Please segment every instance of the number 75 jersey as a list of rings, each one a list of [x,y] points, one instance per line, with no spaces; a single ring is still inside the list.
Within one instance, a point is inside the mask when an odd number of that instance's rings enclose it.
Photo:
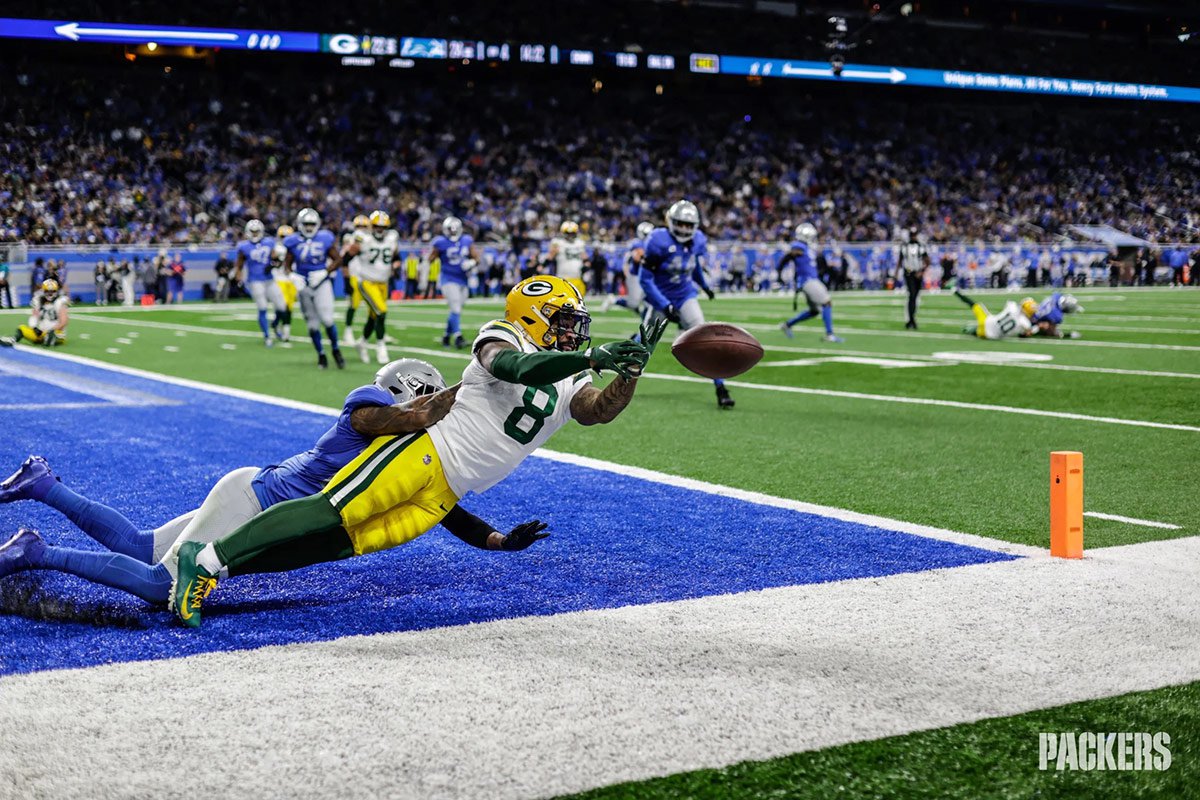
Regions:
[[[462,383],[451,411],[428,431],[442,464],[446,480],[456,495],[461,498],[469,492],[482,492],[500,481],[571,419],[570,404],[576,393],[591,382],[590,374],[584,372],[552,384],[534,387],[502,381],[485,370],[477,358],[473,358],[462,374]],[[474,342],[473,351],[487,340],[505,341],[526,353],[537,352],[537,348],[522,336],[514,325],[504,320],[497,320],[484,325]]]

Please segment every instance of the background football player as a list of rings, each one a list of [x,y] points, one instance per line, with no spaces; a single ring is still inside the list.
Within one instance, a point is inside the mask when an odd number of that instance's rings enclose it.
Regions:
[[[547,257],[554,270],[553,274],[568,281],[578,290],[581,296],[586,295],[586,286],[583,280],[583,273],[591,264],[583,241],[580,236],[578,223],[572,220],[565,220],[560,227],[560,235],[551,240]]]
[[[259,219],[252,219],[245,224],[245,239],[236,246],[235,281],[243,281],[243,268],[246,272],[243,282],[257,309],[258,322],[264,338],[264,344],[270,348],[273,343],[267,317],[268,304],[274,307],[276,321],[286,310],[284,299],[272,275],[272,257],[275,247],[275,240],[265,236],[265,227]],[[275,336],[282,338],[276,323]]]
[[[325,330],[334,360],[339,369],[344,368],[345,362],[339,348],[337,328],[334,319],[334,293],[331,278],[340,266],[340,255],[332,232],[321,227],[321,216],[312,207],[300,210],[296,220],[296,231],[283,241],[287,251],[284,267],[292,276],[309,333],[318,356],[318,368],[325,369],[329,366],[322,343],[321,328]]]
[[[833,329],[831,296],[827,286],[820,280],[814,256],[817,238],[817,229],[811,223],[802,223],[795,229],[795,240],[788,252],[782,257],[777,266],[780,272],[789,263],[793,265],[794,275],[794,291],[793,308],[796,309],[799,295],[804,293],[808,306],[806,310],[780,324],[780,328],[789,338],[793,337],[792,326],[820,315],[826,331],[823,341],[839,343],[844,340],[834,334]]]
[[[557,277],[544,276],[521,281],[506,297],[505,318],[484,324],[473,346],[473,357],[465,369],[454,406],[441,422],[409,436],[381,436],[329,481],[323,490],[309,498],[274,507],[209,545],[186,541],[179,550],[178,578],[173,594],[176,613],[187,626],[199,626],[201,604],[223,569],[237,567],[263,549],[299,539],[313,542],[313,552],[333,553],[331,560],[361,555],[402,545],[432,528],[451,507],[470,492],[481,492],[498,483],[572,418],[584,425],[611,422],[631,401],[638,377],[667,325],[663,322],[641,328],[642,345],[625,339],[589,349],[590,316],[576,287]],[[610,369],[619,375],[602,390],[592,387],[588,369]]]
[[[705,234],[699,230],[699,211],[691,201],[680,200],[671,205],[666,214],[666,227],[655,228],[647,238],[639,278],[648,306],[646,321],[670,320],[684,330],[703,324],[705,320],[697,297],[699,288],[711,300],[715,298],[704,271],[707,248]],[[714,381],[719,409],[732,409],[735,404],[722,380]]]
[[[355,389],[347,397],[338,421],[307,451],[270,468],[239,468],[222,477],[212,488],[200,508],[182,515],[155,530],[143,531],[114,509],[79,495],[60,481],[41,457],[32,456],[0,486],[0,503],[34,499],[57,509],[105,548],[107,552],[46,545],[37,532],[25,528],[0,547],[0,577],[28,569],[50,569],[65,572],[132,593],[150,602],[167,603],[173,578],[174,550],[187,541],[208,541],[231,531],[268,507],[317,492],[338,470],[361,452],[375,436],[418,431],[440,420],[453,404],[457,388],[447,390],[439,372],[429,364],[415,359],[400,359],[378,370],[373,384]],[[506,535],[455,505],[441,522],[447,530],[472,545],[487,549],[521,550],[543,537],[544,524],[536,521],[518,526]],[[314,557],[301,542],[264,551],[242,566],[240,573],[286,570]]]
[[[653,223],[645,221],[637,226],[635,239],[630,243],[622,260],[622,269],[626,294],[622,297],[608,296],[600,310],[605,312],[614,305],[632,311],[640,316],[644,314],[644,293],[639,282],[639,274],[641,263],[644,257],[646,240],[654,229]]]
[[[385,323],[386,319],[389,281],[400,265],[399,234],[391,228],[391,217],[384,211],[376,210],[369,216],[370,232],[358,234],[344,254],[358,261],[359,291],[368,308],[368,320],[363,330],[362,338],[357,344],[360,356],[364,363],[370,362],[367,351],[370,340],[374,335],[378,363],[387,364],[389,359],[385,343]]]
[[[352,328],[356,311],[363,301],[359,285],[360,277],[361,251],[352,255],[347,252],[353,244],[370,232],[370,221],[366,215],[360,214],[353,218],[352,230],[343,235],[341,242],[344,280],[349,303],[346,311],[343,338],[345,344],[353,346],[357,343]]]
[[[45,346],[58,346],[66,343],[66,329],[69,319],[69,298],[65,292],[60,292],[60,287],[57,281],[51,278],[43,281],[39,291],[33,297],[31,303],[31,314],[26,324],[19,325],[13,337],[0,337],[0,346],[12,347],[18,340]]]
[[[973,326],[967,325],[962,331],[984,339],[995,340],[1015,336],[1025,337],[1033,334],[1031,318],[1037,309],[1037,303],[1031,298],[1024,298],[1019,306],[1015,301],[1008,301],[999,314],[991,314],[985,306],[976,302],[956,288],[954,294],[972,309],[977,323]]]
[[[287,224],[278,226],[271,261],[274,281],[283,300],[284,311],[276,314],[271,326],[280,340],[286,343],[290,338],[292,314],[297,301],[297,289],[284,267],[287,254],[287,250],[283,243],[295,230]]]
[[[460,219],[450,215],[442,223],[442,234],[434,239],[428,256],[431,266],[429,282],[431,288],[437,282],[440,287],[449,309],[445,333],[442,339],[443,346],[448,346],[452,338],[456,348],[461,349],[466,345],[461,332],[461,316],[469,293],[468,284],[468,270],[471,264],[479,262],[479,255],[472,236],[463,233],[463,225]],[[433,275],[435,262],[439,271],[438,276]]]
[[[1035,335],[1046,336],[1056,338],[1080,338],[1080,333],[1076,331],[1061,331],[1059,325],[1063,322],[1064,314],[1081,312],[1084,310],[1073,295],[1056,292],[1040,303],[1031,317]]]

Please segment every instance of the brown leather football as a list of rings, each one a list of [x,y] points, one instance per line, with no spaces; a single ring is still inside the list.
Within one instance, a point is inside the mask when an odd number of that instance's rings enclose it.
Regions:
[[[763,347],[754,336],[741,327],[727,323],[713,322],[691,328],[675,339],[672,345],[672,355],[687,369],[699,375],[709,378],[729,378],[742,374],[757,364],[764,354]]]

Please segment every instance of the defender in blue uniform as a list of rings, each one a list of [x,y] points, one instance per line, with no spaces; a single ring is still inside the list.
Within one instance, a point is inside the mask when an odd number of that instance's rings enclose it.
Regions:
[[[0,503],[32,498],[57,509],[110,552],[101,552],[46,545],[35,531],[23,530],[0,547],[0,577],[25,569],[51,569],[65,572],[132,593],[153,603],[167,603],[173,578],[174,553],[184,541],[211,541],[231,531],[265,509],[316,493],[377,436],[407,433],[426,428],[441,419],[452,406],[458,388],[447,390],[440,374],[429,364],[413,359],[399,359],[380,369],[373,384],[355,389],[348,396],[338,420],[311,449],[270,467],[237,469],[218,480],[200,508],[183,515],[154,531],[141,531],[116,510],[80,496],[59,481],[43,458],[31,456],[15,474],[0,484]],[[541,537],[542,523],[518,526],[506,537],[456,505],[441,523],[455,535],[472,545],[487,549],[522,549]],[[238,572],[248,573],[286,570],[331,559],[316,542],[266,550]]]
[[[1064,314],[1084,311],[1074,296],[1056,291],[1038,305],[1035,312],[1031,316],[1031,322],[1034,327],[1036,335],[1058,338],[1079,338],[1080,334],[1076,331],[1064,332],[1059,329],[1059,325],[1063,322]]]
[[[828,288],[820,279],[813,254],[816,246],[817,230],[812,224],[802,223],[796,227],[795,240],[788,252],[780,260],[777,268],[781,272],[788,263],[794,264],[794,297],[793,306],[795,311],[800,293],[805,295],[808,305],[806,310],[780,324],[780,329],[791,339],[793,335],[791,327],[819,315],[823,318],[826,334],[823,341],[838,343],[844,341],[833,333],[831,298]]]
[[[704,261],[707,254],[706,237],[699,229],[699,211],[691,201],[679,200],[667,210],[665,228],[655,228],[646,240],[638,278],[648,307],[645,319],[648,327],[663,319],[675,322],[683,331],[702,324],[706,321],[697,298],[699,289],[711,300],[715,298],[704,271]],[[722,380],[714,380],[719,409],[732,409],[735,404]]]
[[[272,347],[271,327],[275,328],[277,337],[282,338],[279,329],[286,306],[281,292],[272,275],[272,258],[276,240],[265,236],[265,227],[260,220],[252,219],[245,226],[246,239],[240,242],[236,247],[235,280],[244,282],[247,291],[255,302],[258,313],[258,322],[267,347]],[[275,323],[268,327],[267,316],[268,303],[275,309]],[[243,279],[243,268],[247,272]]]
[[[463,225],[460,219],[450,215],[442,223],[443,234],[433,240],[429,260],[436,256],[440,262],[440,287],[449,309],[446,328],[442,341],[443,346],[449,346],[452,336],[456,349],[463,349],[466,344],[461,332],[461,317],[468,294],[468,274],[478,262],[479,254],[472,237],[463,233]]]
[[[283,243],[287,253],[284,264],[298,290],[298,297],[308,330],[318,356],[318,367],[325,370],[329,365],[322,346],[321,327],[325,330],[336,365],[340,370],[346,366],[339,347],[337,330],[334,318],[334,298],[332,276],[340,268],[341,256],[332,231],[321,228],[321,216],[311,207],[300,210],[296,220],[296,232],[288,236]]]

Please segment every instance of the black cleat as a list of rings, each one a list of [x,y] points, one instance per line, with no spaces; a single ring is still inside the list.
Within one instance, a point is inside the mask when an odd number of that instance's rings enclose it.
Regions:
[[[454,345],[456,349],[461,350],[465,348],[466,344],[464,339],[461,334],[460,334],[455,337]]]
[[[327,356],[323,353],[318,355],[318,368],[324,370],[328,368],[328,360]]]
[[[909,330],[917,330],[917,324],[913,321],[909,321],[905,323],[905,328]]]
[[[735,402],[730,395],[727,389],[722,385],[717,385],[716,391],[718,407],[722,409],[731,409],[735,407]]]
[[[449,347],[450,343],[450,338],[449,334],[445,334],[442,338],[441,342],[443,347]]]
[[[338,369],[345,369],[345,360],[340,349],[333,349],[332,352],[335,363]]]

